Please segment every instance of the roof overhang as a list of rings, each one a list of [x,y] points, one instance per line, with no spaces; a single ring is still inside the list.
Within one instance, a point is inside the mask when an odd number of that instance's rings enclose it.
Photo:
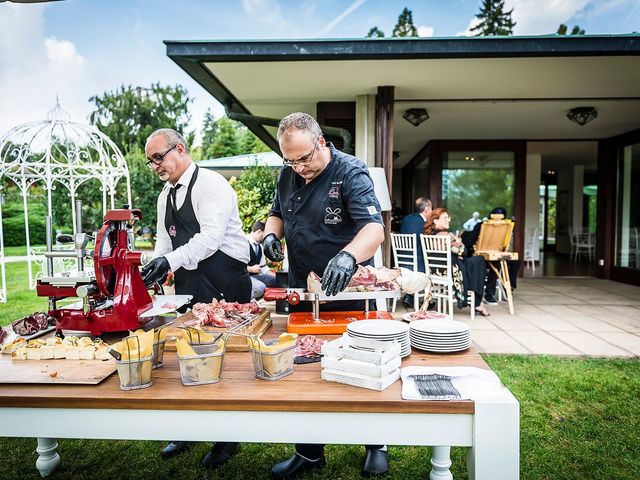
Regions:
[[[304,111],[315,115],[317,102],[354,101],[357,95],[375,94],[378,86],[391,85],[395,87],[394,149],[400,153],[396,165],[403,165],[430,139],[594,140],[620,134],[640,126],[640,35],[584,36],[504,37],[323,40],[215,41],[166,41],[167,55],[208,91],[230,111],[280,119],[291,111]],[[598,118],[583,127],[566,119],[567,110],[579,106],[592,106],[598,109]],[[406,109],[426,107],[431,118],[416,128],[400,117]],[[276,151],[275,128],[248,125],[260,138]]]

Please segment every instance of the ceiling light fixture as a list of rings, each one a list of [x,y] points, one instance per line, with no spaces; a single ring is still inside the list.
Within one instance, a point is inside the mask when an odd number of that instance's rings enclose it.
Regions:
[[[418,126],[422,123],[430,118],[428,113],[426,109],[422,108],[411,108],[404,112],[402,117],[414,126]]]
[[[581,126],[583,126],[589,122],[597,118],[598,114],[597,110],[593,107],[577,107],[570,110],[566,115],[568,119],[576,123]]]

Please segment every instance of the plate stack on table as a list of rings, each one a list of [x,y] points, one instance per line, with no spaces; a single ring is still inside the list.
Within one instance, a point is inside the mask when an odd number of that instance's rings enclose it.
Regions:
[[[443,353],[456,352],[468,349],[471,344],[471,330],[470,326],[462,322],[447,320],[420,320],[409,323],[411,344],[415,348],[430,352]]]
[[[400,353],[401,359],[411,354],[411,344],[409,330],[409,325],[400,321],[392,320],[377,320],[363,320],[350,323],[347,327],[347,333],[352,338],[357,338],[366,339],[389,342],[397,341],[401,346],[401,351]],[[365,350],[365,347],[352,347]]]

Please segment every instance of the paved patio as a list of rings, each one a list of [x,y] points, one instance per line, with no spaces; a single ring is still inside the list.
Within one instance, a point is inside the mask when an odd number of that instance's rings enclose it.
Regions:
[[[640,287],[592,278],[544,277],[518,279],[518,288],[514,294],[516,315],[510,315],[505,301],[496,306],[487,306],[490,313],[489,317],[476,316],[475,320],[471,321],[468,309],[455,311],[454,320],[464,321],[472,326],[472,339],[479,351],[485,353],[526,354],[543,354],[565,356],[583,356],[632,358],[640,356]],[[405,312],[398,307],[397,315]]]

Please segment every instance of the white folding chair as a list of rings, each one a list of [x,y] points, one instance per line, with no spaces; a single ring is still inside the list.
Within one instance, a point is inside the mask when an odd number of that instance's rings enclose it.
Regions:
[[[525,242],[524,259],[527,269],[530,265],[533,271],[535,273],[535,253],[538,247],[538,228],[527,228],[525,235]]]
[[[575,234],[575,252],[574,261],[577,261],[579,254],[583,252],[587,254],[589,261],[592,261],[595,249],[594,236],[588,229],[582,229],[579,233]]]
[[[427,235],[421,234],[420,239],[421,249],[424,257],[426,270],[428,271],[432,286],[431,291],[432,297],[436,302],[437,311],[448,314],[451,319],[453,318],[454,294],[453,275],[451,255],[451,239],[449,235]],[[475,292],[469,291],[468,298],[471,318],[475,319]]]
[[[392,251],[395,264],[396,267],[402,267],[414,271],[418,271],[418,251],[416,243],[416,234],[406,234],[392,233]],[[414,310],[418,310],[420,306],[420,300],[425,298],[426,292],[420,292],[413,295],[414,305]],[[393,299],[392,310],[394,313],[396,309],[397,299]]]

